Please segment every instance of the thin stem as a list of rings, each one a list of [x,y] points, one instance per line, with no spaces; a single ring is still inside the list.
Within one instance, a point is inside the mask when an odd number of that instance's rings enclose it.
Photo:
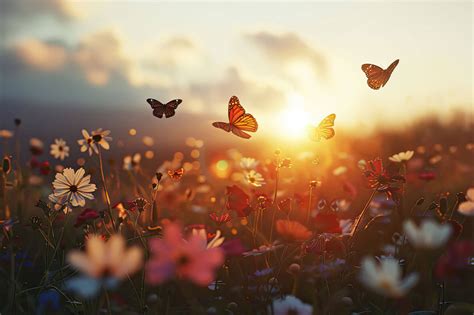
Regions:
[[[275,205],[276,204],[278,187],[279,183],[279,168],[277,165],[276,170],[275,187],[273,201],[273,205]],[[270,229],[270,233],[269,238],[270,242],[272,242],[274,226],[275,222],[275,218],[277,210],[277,208],[275,207],[273,207],[272,217]]]
[[[104,190],[106,198],[106,201],[108,209],[108,214],[110,218],[114,231],[115,232],[117,232],[117,228],[112,214],[111,204],[109,195],[108,191],[104,174],[103,165],[102,155],[100,145],[97,145],[98,150],[99,154],[99,162],[101,177],[102,183]]]
[[[365,215],[365,213],[367,210],[377,190],[375,189],[374,188],[369,198],[360,214],[357,218],[355,222],[354,221],[354,226],[352,232],[352,238],[356,234],[358,227],[362,219]]]
[[[310,219],[311,210],[312,202],[312,198],[313,188],[311,184],[310,187],[309,196],[307,212],[306,217],[306,224],[308,224]]]

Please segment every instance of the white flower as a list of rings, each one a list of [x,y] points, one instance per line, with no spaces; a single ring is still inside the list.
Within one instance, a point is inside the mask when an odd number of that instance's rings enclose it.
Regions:
[[[413,246],[417,248],[430,249],[434,249],[439,247],[445,244],[448,240],[450,236],[452,231],[452,227],[447,224],[441,224],[434,221],[434,220],[429,219],[422,222],[420,227],[416,226],[412,220],[405,221],[403,225],[403,229],[409,241]]]
[[[84,176],[85,172],[83,168],[78,169],[80,170],[75,171],[71,168],[67,168],[61,173],[57,173],[53,182],[54,192],[54,196],[58,198],[65,198],[69,201],[72,206],[81,206],[81,207],[85,205],[85,198],[93,201],[94,197],[92,194],[96,189],[96,185],[90,183],[90,175]]]
[[[399,163],[410,160],[413,156],[414,155],[414,151],[410,150],[407,151],[398,153],[399,154],[395,154],[390,157],[389,158],[390,161]]]
[[[222,234],[220,230],[217,230],[215,235],[213,239],[208,242],[206,229],[202,228],[193,228],[192,231],[192,235],[198,235],[203,241],[207,243],[207,249],[218,247],[224,242],[225,238],[221,236]]]
[[[97,155],[99,152],[99,146],[108,151],[110,147],[109,142],[113,139],[109,136],[111,131],[107,130],[103,130],[100,128],[94,131],[92,131],[90,135],[86,130],[82,130],[83,139],[78,140],[78,144],[82,147],[80,149],[82,153],[88,151],[90,156],[94,151]]]
[[[53,145],[52,143],[50,147],[51,149],[50,153],[54,158],[62,160],[69,156],[69,148],[66,144],[66,141],[61,138],[59,139],[55,139]]]
[[[265,184],[265,181],[262,175],[259,173],[253,170],[249,170],[251,171],[244,171],[244,177],[247,183],[256,187],[260,187]]]
[[[48,198],[51,202],[53,205],[54,210],[59,211],[62,209],[62,211],[66,214],[70,212],[72,212],[72,210],[71,208],[67,206],[68,201],[67,199],[67,195],[62,196],[60,197],[56,197],[53,192],[52,194],[49,195]]]
[[[123,237],[119,235],[113,235],[107,242],[97,235],[91,235],[86,242],[86,252],[74,250],[68,253],[67,258],[68,262],[76,269],[82,272],[82,275],[71,279],[66,282],[66,288],[75,292],[82,296],[87,298],[95,296],[99,291],[101,287],[112,288],[116,286],[119,280],[123,279],[139,270],[143,264],[143,250],[136,246],[127,249],[125,241]]]
[[[336,168],[333,171],[333,175],[338,176],[339,176],[347,172],[347,167],[345,166],[340,166]]]
[[[362,261],[361,266],[361,270],[359,274],[359,280],[364,285],[375,292],[388,297],[397,298],[404,296],[405,294],[415,286],[418,281],[418,274],[412,273],[403,279],[401,277],[401,268],[397,259],[389,258],[381,259],[379,264],[377,264],[374,258],[366,257]]]
[[[243,157],[240,161],[240,167],[245,170],[252,170],[256,168],[258,164],[258,160],[257,162],[254,158],[247,157]]]
[[[464,215],[469,216],[474,216],[474,188],[470,188],[467,190],[466,197],[466,201],[461,203],[458,208],[458,212],[459,212]]]
[[[311,315],[313,312],[313,308],[311,305],[303,303],[303,302],[294,296],[288,295],[280,299],[273,300],[272,306],[273,310],[273,314],[278,315],[286,315],[290,314],[299,315]],[[268,312],[271,313],[271,308]]]
[[[84,152],[88,151],[89,155],[91,156],[94,151],[97,155],[98,154],[98,150],[92,138],[89,134],[84,128],[82,131],[83,139],[80,139],[76,142],[79,144],[81,153],[82,152]]]
[[[110,146],[108,142],[112,141],[112,138],[108,135],[110,135],[110,130],[102,130],[102,128],[100,128],[96,130],[91,132],[94,143],[106,150],[110,150]]]

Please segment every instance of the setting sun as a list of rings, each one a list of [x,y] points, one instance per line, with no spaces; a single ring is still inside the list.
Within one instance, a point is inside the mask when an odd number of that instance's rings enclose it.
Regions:
[[[306,136],[306,128],[309,123],[309,116],[308,112],[304,108],[304,99],[301,95],[297,94],[293,94],[288,97],[288,101],[287,108],[281,112],[280,117],[281,128],[280,132],[285,136],[291,138],[302,138]]]

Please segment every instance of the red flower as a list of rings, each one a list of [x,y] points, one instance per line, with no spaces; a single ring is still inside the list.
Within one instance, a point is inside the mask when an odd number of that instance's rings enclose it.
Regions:
[[[241,189],[238,186],[235,185],[231,186],[227,186],[226,197],[227,195],[227,201],[226,206],[228,210],[235,211],[239,217],[247,217],[253,209],[251,207],[249,203],[249,196]]]
[[[82,226],[84,224],[89,223],[99,217],[99,213],[95,210],[94,209],[86,208],[79,214],[74,225],[76,227]]]
[[[395,169],[396,165],[392,164],[387,168],[384,168],[381,158],[377,158],[368,162],[368,166],[365,172],[365,176],[367,177],[369,187],[375,189],[380,192],[385,192],[390,199],[397,200],[398,198],[398,194],[401,190],[398,184],[405,182],[404,176],[398,174],[398,169]]]
[[[30,160],[29,164],[32,169],[34,169],[40,166],[40,162],[34,157],[33,156]]]
[[[418,178],[422,180],[429,181],[434,180],[436,177],[436,173],[432,171],[423,171],[418,174]]]
[[[474,254],[474,242],[465,240],[464,241],[460,241],[453,244],[444,255],[439,258],[435,268],[435,275],[440,279],[448,280],[446,279],[458,280],[462,279],[466,271],[469,266],[469,260]]]
[[[339,220],[336,214],[331,212],[320,212],[322,213],[318,213],[314,219],[315,226],[318,230],[319,231],[325,233],[340,233],[342,232],[341,228],[339,224]]]
[[[49,174],[51,170],[50,163],[47,161],[43,161],[45,162],[41,162],[39,166],[39,170],[41,174],[46,176],[47,175]]]
[[[229,212],[224,212],[221,214],[220,215],[215,212],[210,214],[209,215],[210,219],[218,225],[220,226],[222,224],[230,221],[231,220],[231,216]]]

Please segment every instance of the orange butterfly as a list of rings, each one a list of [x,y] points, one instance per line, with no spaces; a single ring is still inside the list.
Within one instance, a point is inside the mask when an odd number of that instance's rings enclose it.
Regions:
[[[335,136],[335,131],[333,127],[334,127],[334,123],[336,116],[335,114],[330,114],[320,122],[320,123],[317,127],[309,126],[309,136],[311,140],[319,142],[322,138],[328,140]]]
[[[228,132],[231,132],[240,137],[247,139],[251,137],[248,133],[243,131],[253,132],[257,132],[258,126],[256,119],[252,115],[245,112],[245,110],[240,103],[238,97],[232,96],[229,101],[228,110],[229,123],[221,122],[215,122],[212,124],[214,127],[222,129]]]
[[[182,167],[178,169],[173,171],[172,170],[168,170],[167,172],[170,177],[171,178],[175,180],[180,180],[184,173],[184,167],[183,169]]]
[[[368,79],[367,82],[370,88],[377,90],[385,85],[388,81],[392,73],[400,61],[397,59],[385,70],[375,65],[371,64],[363,64],[361,67],[362,70],[366,75]]]

